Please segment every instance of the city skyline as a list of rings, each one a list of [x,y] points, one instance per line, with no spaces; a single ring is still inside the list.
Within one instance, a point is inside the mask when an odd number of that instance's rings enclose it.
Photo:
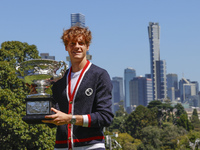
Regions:
[[[158,22],[161,27],[160,36],[161,36],[160,47],[162,60],[166,60],[167,69],[167,73],[176,73],[179,81],[183,76],[187,79],[200,82],[200,70],[195,66],[198,66],[198,60],[200,45],[200,33],[199,29],[200,23],[199,19],[200,11],[198,7],[200,3],[199,1],[191,2],[180,0],[163,2],[150,0],[138,2],[129,0],[122,2],[117,0],[108,2],[104,0],[100,2],[95,2],[87,0],[83,2],[79,0],[73,3],[73,1],[67,2],[62,0],[58,2],[51,1],[43,2],[37,0],[33,2],[22,0],[18,2],[13,0],[0,2],[2,7],[0,11],[1,22],[0,27],[0,43],[7,41],[17,41],[26,42],[37,46],[39,53],[48,53],[52,56],[55,56],[56,60],[62,60],[66,61],[67,54],[60,39],[63,29],[69,28],[71,24],[69,16],[73,13],[81,13],[85,15],[85,25],[89,27],[93,34],[93,40],[90,49],[90,53],[93,57],[92,62],[106,69],[109,73],[111,78],[115,76],[123,77],[124,69],[130,66],[137,71],[137,76],[143,75],[150,73],[149,44],[148,40],[147,27],[150,22]],[[113,11],[109,11],[112,5]],[[80,4],[77,7],[77,2]]]

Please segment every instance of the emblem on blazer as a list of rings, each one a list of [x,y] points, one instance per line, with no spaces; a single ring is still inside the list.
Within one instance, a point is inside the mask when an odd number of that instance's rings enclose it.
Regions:
[[[89,89],[86,89],[85,93],[87,96],[91,96],[93,92],[93,89],[91,88],[87,88]]]

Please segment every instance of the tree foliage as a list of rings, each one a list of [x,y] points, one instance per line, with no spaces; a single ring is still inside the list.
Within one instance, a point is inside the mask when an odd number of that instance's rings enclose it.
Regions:
[[[125,121],[128,115],[128,114],[124,109],[123,105],[119,105],[119,110],[117,111],[116,112],[115,116],[111,125],[109,128],[109,131],[117,131],[123,133],[125,132]]]
[[[134,139],[132,143],[125,140],[120,139],[116,138],[116,140],[120,142],[123,146],[122,150],[123,149],[151,150],[170,149],[191,149],[191,145],[194,145],[196,141],[200,140],[200,138],[198,130],[193,130],[193,123],[198,121],[198,113],[194,110],[191,123],[184,108],[180,103],[175,106],[176,112],[174,115],[174,107],[171,106],[169,102],[162,103],[161,101],[151,101],[147,107],[141,106],[136,107],[136,110],[131,113],[125,120],[125,131],[124,135],[127,133],[131,135]],[[117,120],[118,124],[120,124],[120,120]],[[119,116],[122,116],[122,113],[119,113]],[[117,125],[116,128],[120,128]],[[134,142],[138,140],[140,142]],[[196,147],[200,145],[200,142]]]
[[[183,113],[177,121],[177,126],[181,126],[187,130],[188,131],[192,130],[193,128],[193,127],[191,123],[188,118],[187,114],[185,112],[184,115]]]
[[[55,136],[55,129],[51,129],[44,124],[36,125],[29,125],[22,121],[22,118],[25,114],[25,98],[29,91],[23,82],[17,77],[16,70],[16,64],[26,60],[31,59],[39,58],[37,49],[35,45],[28,45],[27,43],[23,43],[18,41],[9,41],[1,44],[0,53],[0,113],[0,141],[1,149],[29,149],[27,150],[36,149],[52,149],[54,144]]]
[[[153,100],[155,101],[151,101],[148,105],[147,108],[152,109],[150,108],[155,108],[155,107],[159,109],[163,108],[162,107],[162,102],[158,100]]]
[[[186,130],[182,128],[178,128],[178,127],[170,123],[168,123],[164,125],[163,128],[159,128],[158,126],[150,126],[143,128],[141,132],[142,134],[142,145],[141,143],[138,147],[139,150],[146,150],[150,149],[154,150],[167,149],[175,149],[179,146],[177,146],[177,142],[179,137],[184,135],[186,134]]]
[[[138,149],[160,149],[162,145],[161,137],[162,135],[162,129],[158,128],[160,127],[154,126],[148,126],[144,128],[141,131],[142,143],[139,147]]]
[[[160,127],[162,127],[164,121],[165,122],[173,122],[174,119],[173,112],[174,107],[172,106],[171,106],[170,102],[166,101],[165,103],[160,102],[162,101],[154,100],[156,101],[151,101],[147,107],[147,108],[151,109],[155,113],[157,117],[158,125]]]
[[[1,44],[0,57],[1,55],[0,61],[7,61],[9,62],[15,60],[16,63],[21,63],[19,62],[25,61],[31,59],[39,58],[39,53],[36,46],[34,45],[29,45],[28,43],[24,43],[17,41],[8,41]]]
[[[118,137],[116,139],[122,147],[122,149],[128,149],[126,148],[131,149],[133,149],[131,150],[136,149],[136,146],[132,143],[134,142],[134,138],[128,134],[126,133],[120,133]]]
[[[179,103],[174,107],[177,109],[176,113],[175,113],[177,118],[179,118],[182,114],[186,113],[183,106]]]
[[[194,108],[191,120],[192,125],[194,126],[194,130],[196,131],[200,131],[200,122],[196,108],[195,110]]]
[[[157,123],[156,116],[147,108],[141,105],[139,105],[134,112],[131,113],[126,120],[125,124],[126,130],[127,134],[128,133],[135,138],[140,139],[141,139],[141,131],[144,127],[152,125],[157,125]]]

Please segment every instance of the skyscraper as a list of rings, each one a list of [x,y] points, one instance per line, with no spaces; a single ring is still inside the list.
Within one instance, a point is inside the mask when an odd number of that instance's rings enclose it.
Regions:
[[[113,107],[112,109],[114,113],[119,109],[119,102],[122,100],[124,100],[123,89],[123,78],[121,77],[113,77],[111,82],[112,82],[113,87],[112,92],[112,103],[113,103],[112,107]]]
[[[167,97],[167,84],[166,69],[166,61],[164,60],[160,60],[160,80],[161,84],[160,87],[161,91],[160,95],[160,99],[166,99]]]
[[[83,14],[79,13],[72,13],[71,16],[71,26],[74,26],[85,27],[85,16]],[[87,51],[86,55],[87,53],[86,57],[88,60],[92,60],[92,55],[89,54],[89,51]],[[69,66],[71,66],[71,63],[70,58],[71,57],[67,56],[67,61],[69,61]]]
[[[190,80],[183,78],[179,81],[179,85],[180,93],[181,102],[184,103],[192,96],[198,95],[198,89],[197,85],[198,87],[198,82],[191,82]]]
[[[71,16],[71,26],[76,26],[85,27],[85,16],[83,14],[79,13],[72,13]]]
[[[166,72],[166,63],[164,60],[160,60],[160,27],[158,23],[156,23],[150,22],[148,28],[149,39],[150,47],[150,58],[151,74],[153,89],[153,99],[156,100],[161,100],[167,98]]]
[[[173,101],[178,97],[179,97],[178,82],[178,78],[177,74],[174,74],[170,73],[172,74],[167,74],[167,94],[171,101]]]
[[[130,96],[129,87],[129,83],[135,76],[136,78],[136,73],[135,69],[131,68],[126,68],[124,71],[124,80],[125,94],[125,107],[127,112],[129,112],[128,108],[129,110],[131,106],[130,105]]]
[[[124,96],[123,83],[123,78],[121,77],[114,77],[113,76],[112,81],[117,81],[119,84],[119,89],[120,101],[123,100],[124,100]]]
[[[147,106],[149,102],[153,100],[152,93],[152,79],[151,79],[144,77],[136,77],[129,82],[130,86],[130,104],[131,106],[134,105],[138,106],[139,105]]]

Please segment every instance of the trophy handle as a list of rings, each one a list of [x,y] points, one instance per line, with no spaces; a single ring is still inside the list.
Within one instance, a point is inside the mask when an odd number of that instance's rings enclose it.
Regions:
[[[64,74],[68,67],[68,65],[63,61],[59,61],[58,63],[58,67],[54,69],[53,73],[53,77],[49,80],[51,80],[51,84],[55,82],[61,78],[62,78]],[[58,74],[56,74],[56,70],[57,71],[60,70],[60,73]],[[63,69],[60,68],[64,67],[63,68]]]
[[[61,64],[60,66],[61,71],[60,72],[59,74],[62,76],[63,76],[68,67],[68,65],[63,61],[58,62]],[[65,68],[61,69],[63,66]]]
[[[65,70],[69,67],[68,66],[64,61],[60,61],[59,64],[60,64],[60,68],[59,69],[63,67],[64,66],[63,70]]]

